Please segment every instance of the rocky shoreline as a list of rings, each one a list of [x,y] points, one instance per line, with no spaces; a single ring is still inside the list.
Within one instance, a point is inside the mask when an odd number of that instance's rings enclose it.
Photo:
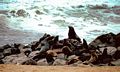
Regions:
[[[87,65],[92,66],[120,66],[120,32],[119,34],[107,33],[109,34],[104,34],[98,37],[88,44],[86,40],[85,39],[81,40],[81,38],[79,38],[74,29],[71,25],[70,27],[69,25],[68,38],[61,40],[59,40],[59,36],[52,36],[48,34],[44,34],[43,37],[42,37],[37,41],[32,42],[29,44],[16,43],[9,45],[11,44],[7,44],[0,47],[0,64],[12,64],[29,65],[34,65],[47,66],[51,65],[52,66],[62,66],[66,65],[75,66]]]

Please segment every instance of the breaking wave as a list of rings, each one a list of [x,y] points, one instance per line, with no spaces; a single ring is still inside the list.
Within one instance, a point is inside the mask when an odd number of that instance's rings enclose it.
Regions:
[[[119,5],[120,1],[118,0],[96,0],[56,0],[8,0],[3,0],[5,1],[0,1],[0,10],[5,10],[9,12],[6,14],[5,14],[8,18],[9,21],[8,26],[14,29],[20,30],[23,31],[28,31],[40,33],[47,33],[55,35],[59,35],[61,39],[66,38],[67,36],[68,30],[68,26],[72,26],[74,27],[77,34],[82,38],[84,38],[89,42],[99,35],[106,33],[112,32],[115,33],[119,33],[120,31],[120,9]],[[117,11],[117,12],[115,11],[116,9]],[[119,9],[119,13],[118,11]]]

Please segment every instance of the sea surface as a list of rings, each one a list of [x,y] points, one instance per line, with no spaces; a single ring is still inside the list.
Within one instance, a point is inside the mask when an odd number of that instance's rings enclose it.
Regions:
[[[114,8],[114,6],[120,6],[120,0],[0,0],[0,11],[8,11],[8,13],[6,14],[2,14],[1,12],[0,17],[2,17],[4,16],[7,22],[6,25],[8,25],[10,28],[21,31],[39,33],[48,33],[54,35],[59,35],[60,37],[60,39],[67,38],[68,32],[68,26],[72,26],[74,27],[76,32],[80,38],[83,38],[90,42],[98,36],[102,34],[108,33],[111,32],[116,33],[114,34],[120,33],[120,15],[119,13],[120,11],[118,11],[118,14],[114,13],[114,9],[115,10],[120,10],[120,7]],[[26,13],[28,13],[26,17],[20,17],[14,16],[10,14],[10,11],[17,11],[19,10],[22,9],[26,11]],[[99,6],[107,5],[108,8],[106,9],[91,9],[90,7],[96,5],[101,5]],[[36,11],[39,11],[40,13],[41,14],[37,14]],[[107,11],[108,11],[108,13],[104,12]]]

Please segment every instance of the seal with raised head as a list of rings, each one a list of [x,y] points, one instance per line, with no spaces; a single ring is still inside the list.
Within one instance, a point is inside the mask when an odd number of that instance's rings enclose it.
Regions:
[[[69,26],[68,38],[71,39],[75,39],[79,41],[81,44],[81,40],[76,33],[73,27],[71,26]]]

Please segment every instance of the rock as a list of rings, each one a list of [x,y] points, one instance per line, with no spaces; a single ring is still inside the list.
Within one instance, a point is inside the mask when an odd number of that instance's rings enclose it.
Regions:
[[[115,47],[119,47],[120,45],[120,33],[118,33],[115,37]]]
[[[81,44],[81,40],[76,33],[73,27],[71,26],[69,26],[68,38],[71,39],[75,39],[79,41]]]
[[[21,64],[24,65],[37,65],[37,62],[31,59],[25,61]]]
[[[16,12],[17,16],[21,17],[25,17],[29,15],[28,14],[25,10],[21,9]]]
[[[4,63],[0,58],[0,64],[4,64]]]
[[[2,53],[0,53],[0,59],[3,59],[4,58],[4,54]]]
[[[115,47],[115,38],[114,40],[115,34],[111,33],[107,33],[109,34],[104,34],[100,36],[99,36],[89,44],[89,47],[92,47],[90,46],[97,48],[98,45],[101,49],[101,47],[111,46]]]
[[[11,48],[12,55],[13,54],[19,54],[20,52],[21,51],[17,48]]]
[[[103,55],[98,55],[97,63],[100,64],[109,64],[113,59],[111,55],[108,55],[107,48],[105,48],[102,54]]]
[[[83,62],[89,60],[91,56],[90,53],[83,53],[79,56],[79,60],[81,60]]]
[[[3,52],[4,56],[8,56],[12,54],[11,48],[7,48],[9,49],[5,49]]]
[[[41,59],[37,61],[37,65],[44,66],[48,66],[47,60],[44,58],[42,59]]]
[[[94,9],[107,9],[109,7],[105,4],[101,4],[103,5],[98,5],[92,6],[94,5],[89,6],[89,8]]]
[[[43,14],[45,13],[38,11],[40,10],[36,10],[35,13],[39,15]]]
[[[103,47],[104,48],[100,48],[100,50],[103,54],[104,49],[106,48],[107,50],[107,54],[113,56],[113,53],[114,55],[117,50],[115,47]]]
[[[3,51],[4,56],[6,56],[14,54],[19,54],[20,52],[21,51],[17,48],[7,48],[9,49],[4,49],[4,53]]]
[[[66,65],[66,60],[60,59],[56,59],[53,64],[53,66],[61,66]]]
[[[120,66],[120,59],[117,60],[113,61],[110,63],[116,66]]]
[[[30,58],[34,58],[33,57],[38,55],[40,51],[34,51],[30,53],[28,57]]]
[[[12,16],[15,16],[16,14],[15,15],[16,11],[15,10],[11,10],[10,13]]]
[[[78,60],[79,62],[79,56],[73,55],[72,55],[68,57],[68,61],[65,63],[68,65],[76,63]]]
[[[41,59],[46,57],[46,54],[45,53],[41,54],[40,55],[40,51],[34,51],[30,53],[28,57],[36,61],[37,61]]]
[[[22,44],[16,43],[13,44],[14,48],[20,48],[18,47]]]
[[[20,51],[21,52],[22,52],[24,47],[26,46],[22,44],[21,43],[18,47],[18,48]]]
[[[62,53],[58,54],[56,58],[59,59],[63,59],[63,61],[65,57],[63,56],[66,56]]]
[[[120,15],[120,9],[114,9],[113,11],[116,15]]]
[[[120,59],[120,50],[118,50],[113,54],[113,58],[116,59]]]
[[[0,52],[3,52],[4,50],[4,48],[2,47],[0,47]]]
[[[29,59],[29,57],[28,59],[25,55],[21,54],[18,54],[14,55],[7,56],[3,59],[2,59],[5,64],[21,64],[25,61]]]
[[[24,49],[23,50],[23,51],[26,56],[30,56],[29,55],[32,51],[32,49],[30,48],[26,48]]]
[[[43,53],[50,49],[51,45],[51,42],[53,38],[54,40],[54,36],[51,36],[46,38],[42,41],[41,42],[38,46],[37,49],[39,48],[40,49],[40,53]]]
[[[41,42],[35,41],[31,43],[31,47],[32,51],[35,51],[38,46],[40,43]]]
[[[3,49],[11,48],[12,47],[8,44],[7,44],[3,46]]]

